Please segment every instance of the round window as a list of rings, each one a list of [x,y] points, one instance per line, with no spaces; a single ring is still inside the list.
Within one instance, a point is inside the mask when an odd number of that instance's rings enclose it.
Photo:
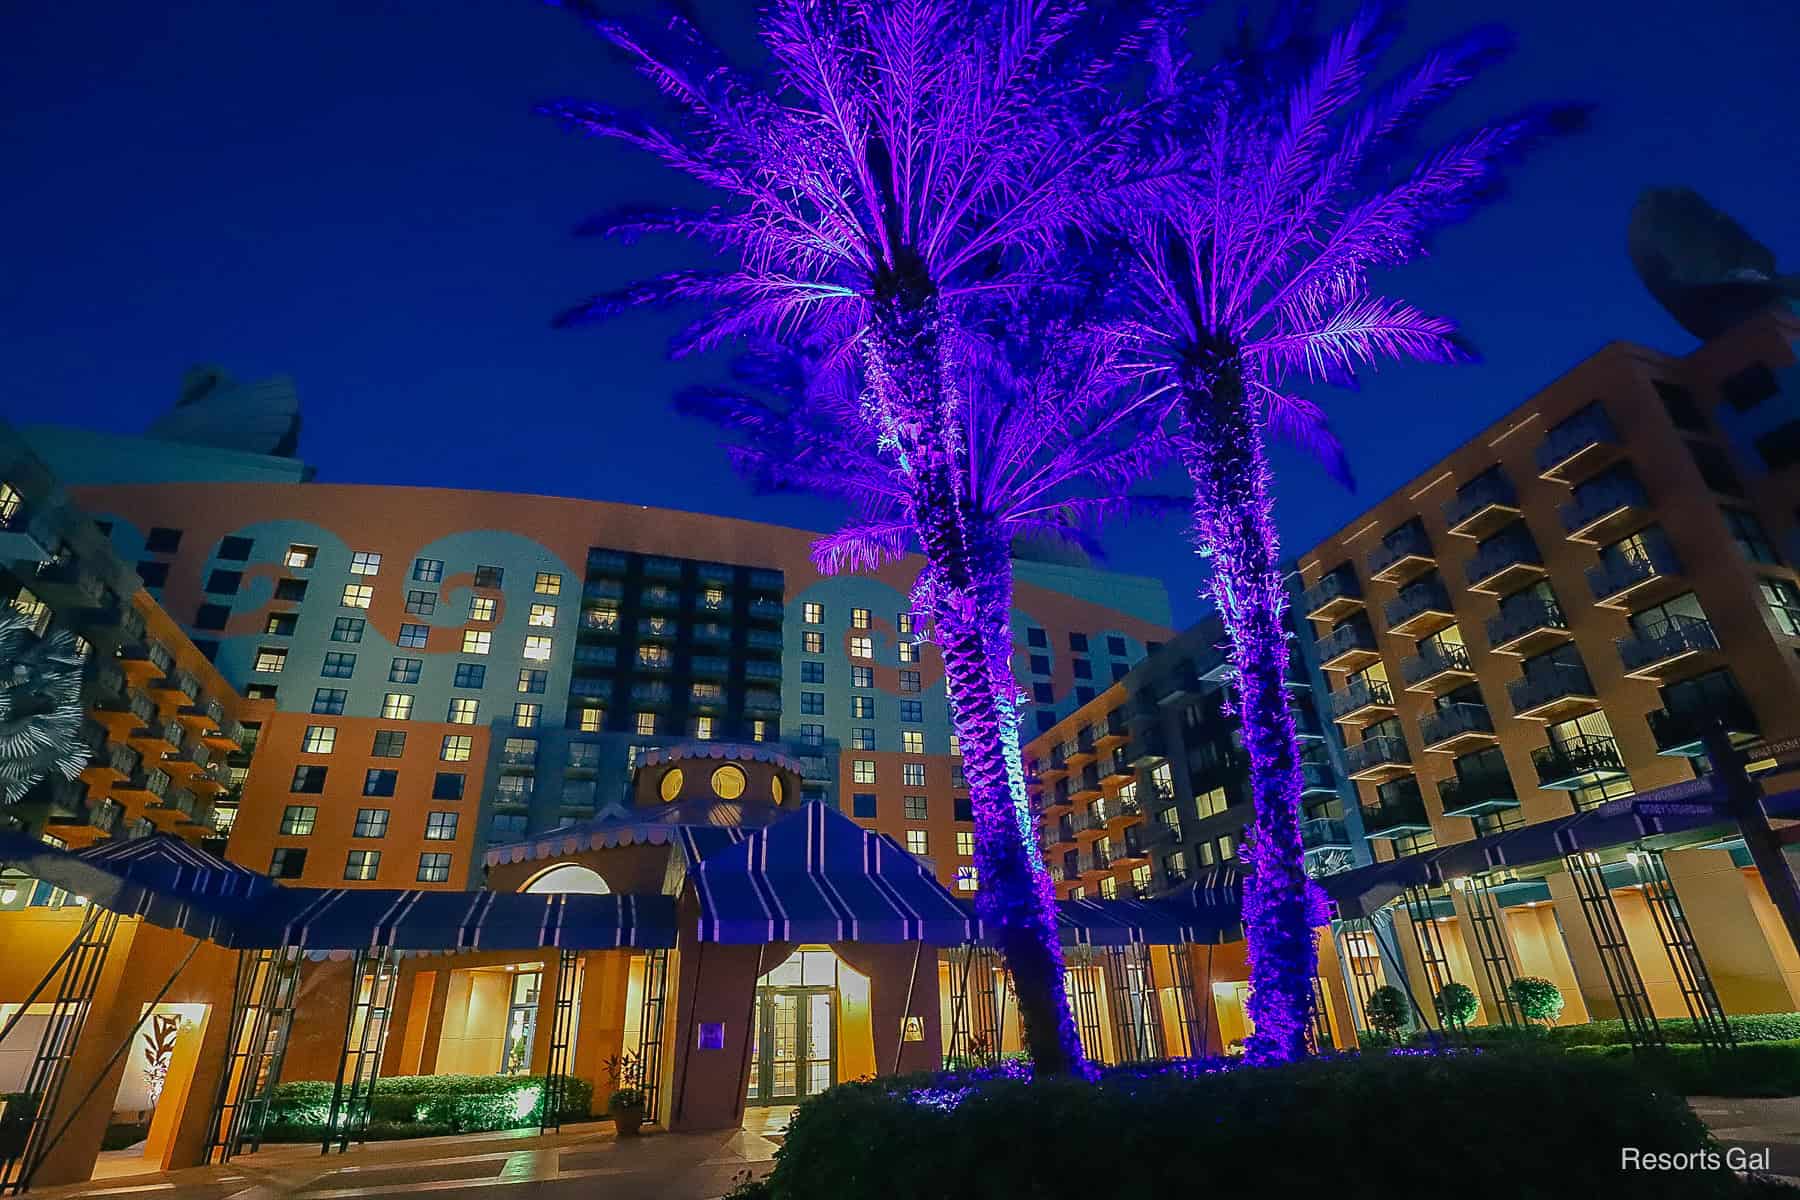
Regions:
[[[782,781],[779,775],[771,776],[770,787],[773,804],[779,807],[784,801],[784,789]]]
[[[664,802],[673,802],[679,795],[683,786],[684,778],[682,770],[677,767],[669,770],[661,778],[659,788],[660,796]]]
[[[746,778],[742,770],[737,766],[728,764],[715,770],[711,778],[711,786],[716,795],[725,800],[734,800],[743,794],[746,786]]]

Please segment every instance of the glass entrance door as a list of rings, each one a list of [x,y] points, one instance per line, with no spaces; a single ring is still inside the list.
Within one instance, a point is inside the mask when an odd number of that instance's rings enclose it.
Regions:
[[[827,1089],[836,1079],[836,988],[762,987],[757,990],[755,1023],[753,1027],[752,1059],[747,1090],[748,1101],[760,1104],[789,1104]]]

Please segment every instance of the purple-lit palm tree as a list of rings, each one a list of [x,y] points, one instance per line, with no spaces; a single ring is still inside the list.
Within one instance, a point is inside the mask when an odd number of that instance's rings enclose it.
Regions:
[[[698,212],[637,209],[594,218],[585,231],[621,238],[661,232],[695,240],[719,254],[718,269],[670,273],[593,299],[562,317],[564,324],[604,319],[635,306],[695,302],[707,310],[676,345],[680,353],[759,336],[820,349],[824,371],[856,371],[861,391],[835,415],[840,433],[891,466],[879,493],[890,507],[825,552],[827,566],[866,561],[866,548],[915,541],[927,564],[923,602],[942,655],[975,815],[980,912],[999,939],[1017,985],[1031,1052],[1045,1074],[1078,1068],[1081,1053],[1066,999],[1049,882],[1029,837],[1008,629],[1010,539],[1021,529],[985,518],[978,489],[995,464],[971,459],[988,416],[962,390],[978,377],[974,326],[983,311],[1046,286],[1063,236],[1112,206],[1142,202],[1159,191],[1158,162],[1138,166],[1120,152],[1139,128],[1113,111],[1111,83],[1119,66],[1140,59],[1151,27],[1077,0],[912,0],[904,3],[774,0],[760,26],[773,69],[766,81],[730,65],[685,20],[669,16],[658,31],[637,33],[578,0],[563,2],[642,71],[674,111],[646,119],[584,100],[543,106],[577,131],[638,147],[713,191],[716,205]],[[1011,523],[1055,520],[1055,509],[1025,506]],[[1058,422],[1041,416],[1033,436],[1047,435]]]
[[[1296,72],[1270,68],[1288,60],[1278,53],[1215,68],[1199,84],[1185,84],[1168,44],[1159,55],[1162,90],[1180,95],[1190,116],[1178,137],[1191,164],[1188,185],[1177,198],[1122,223],[1136,263],[1127,308],[1145,371],[1174,402],[1175,423],[1193,488],[1192,531],[1198,552],[1211,563],[1210,591],[1231,638],[1240,712],[1251,763],[1254,818],[1246,839],[1245,917],[1250,965],[1251,1057],[1269,1062],[1305,1055],[1317,964],[1315,928],[1325,920],[1322,898],[1305,874],[1298,813],[1302,782],[1294,728],[1283,683],[1289,654],[1283,618],[1287,597],[1273,516],[1273,482],[1264,439],[1270,429],[1297,440],[1347,483],[1345,460],[1319,406],[1289,390],[1294,379],[1346,382],[1361,367],[1387,359],[1447,362],[1465,357],[1452,322],[1372,292],[1369,273],[1403,264],[1421,252],[1424,237],[1494,194],[1499,168],[1533,137],[1567,122],[1567,110],[1539,110],[1489,126],[1410,159],[1406,141],[1422,118],[1460,90],[1503,48],[1503,39],[1485,30],[1442,48],[1377,89],[1370,73],[1391,31],[1372,9],[1317,47]]]

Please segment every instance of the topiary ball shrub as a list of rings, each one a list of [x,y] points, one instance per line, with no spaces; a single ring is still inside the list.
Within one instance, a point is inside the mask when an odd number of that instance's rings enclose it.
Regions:
[[[1595,1055],[1490,1053],[1343,1055],[1273,1068],[1240,1067],[1203,1075],[1111,1076],[1099,1083],[932,1076],[841,1085],[802,1105],[793,1118],[766,1189],[770,1200],[1045,1200],[1069,1196],[1179,1196],[1192,1194],[1198,1180],[1212,1196],[1330,1196],[1337,1200],[1378,1200],[1454,1193],[1458,1200],[1583,1200],[1629,1193],[1635,1200],[1692,1200],[1741,1194],[1728,1172],[1621,1172],[1621,1147],[1688,1153],[1711,1146],[1705,1129],[1679,1096]]]
[[[1561,992],[1553,982],[1545,978],[1533,976],[1518,976],[1508,987],[1509,994],[1525,1019],[1541,1022],[1547,1026],[1553,1024],[1562,1014],[1565,1005]]]
[[[1466,985],[1458,982],[1450,982],[1443,987],[1435,999],[1441,1023],[1447,1026],[1460,1027],[1468,1025],[1479,1012],[1479,1000],[1475,991]]]
[[[1406,1028],[1409,1020],[1409,1006],[1405,996],[1397,987],[1385,985],[1375,989],[1365,1002],[1364,1011],[1365,1020],[1372,1031],[1378,1034],[1388,1043],[1396,1041],[1401,1031]]]

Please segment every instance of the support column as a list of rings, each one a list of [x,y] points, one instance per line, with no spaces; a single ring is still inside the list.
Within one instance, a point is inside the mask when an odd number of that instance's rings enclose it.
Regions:
[[[531,1075],[544,1076],[547,1072],[550,1060],[560,968],[557,953],[551,952],[538,959],[540,971],[535,1030],[528,1071]]]
[[[1488,1023],[1516,1027],[1522,1023],[1508,988],[1516,975],[1513,951],[1501,917],[1498,901],[1485,875],[1457,880],[1450,893],[1460,926],[1469,931],[1468,948],[1478,967],[1471,974]]]
[[[631,960],[631,952],[627,950],[606,950],[587,953],[583,970],[579,1031],[576,1039],[574,1074],[592,1084],[594,1089],[594,1112],[603,1112],[607,1102],[609,1081],[606,1062],[634,1048],[623,1046]]]
[[[1354,1048],[1356,1044],[1356,1024],[1349,994],[1345,985],[1345,975],[1336,940],[1327,926],[1318,931],[1319,963],[1319,975],[1325,999],[1325,1010],[1332,1036],[1333,1046],[1338,1049]]]
[[[1689,849],[1665,852],[1662,859],[1697,941],[1701,944],[1713,982],[1725,1011],[1731,1014],[1800,1010],[1800,959],[1753,868],[1739,868],[1727,850]]]
[[[421,1075],[436,1074],[448,1007],[452,992],[454,968],[446,964],[432,972],[430,1001],[424,1028],[417,1071]]]
[[[672,1038],[663,1048],[663,1059],[673,1065],[662,1106],[667,1112],[666,1127],[672,1131],[732,1129],[742,1126],[747,1095],[740,1082],[750,1043],[749,1018],[752,1011],[763,946],[696,942],[682,947],[675,966],[676,984]],[[716,1049],[697,1049],[701,1025],[723,1025],[722,1047]],[[775,947],[771,946],[769,957],[775,960]]]
[[[1608,983],[1605,970],[1573,881],[1565,871],[1547,876],[1553,910],[1560,928],[1581,999],[1592,1020],[1617,1019],[1621,1016],[1619,1005]]]

